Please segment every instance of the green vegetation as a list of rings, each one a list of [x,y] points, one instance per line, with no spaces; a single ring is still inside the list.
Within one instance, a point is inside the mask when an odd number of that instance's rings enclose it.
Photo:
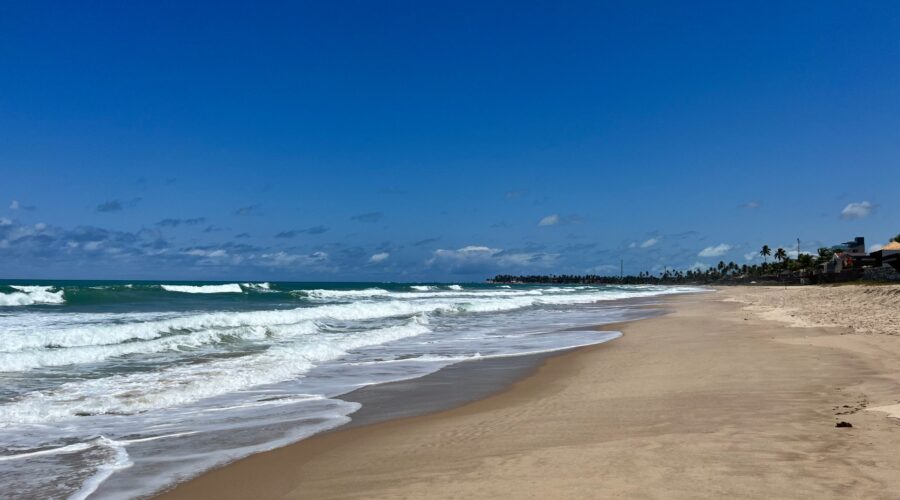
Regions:
[[[720,261],[716,266],[704,269],[676,270],[667,270],[657,276],[645,271],[636,276],[603,276],[590,274],[586,275],[530,275],[526,276],[498,275],[489,281],[496,283],[516,283],[535,284],[539,283],[564,284],[686,284],[722,283],[749,281],[779,281],[782,275],[798,271],[812,271],[820,260],[811,255],[803,254],[797,259],[792,259],[782,250],[781,256],[776,252],[777,263],[765,263],[757,265],[740,265],[734,262]]]
[[[775,263],[768,263],[768,257],[774,255],[769,245],[763,245],[758,254],[764,258],[763,264],[739,265],[734,262],[719,261],[714,267],[686,270],[666,270],[660,274],[642,272],[635,276],[565,275],[532,275],[526,276],[498,275],[489,281],[499,283],[603,284],[697,284],[720,283],[799,281],[799,278],[812,276],[820,265],[833,260],[835,253],[834,249],[823,247],[818,249],[816,254],[802,253],[792,260],[784,248],[777,248],[774,254]],[[900,233],[890,241],[900,242]]]
[[[767,263],[767,259],[771,254],[771,250],[769,246],[768,245],[764,245],[761,250],[760,253],[764,258],[766,263]]]
[[[774,258],[778,261],[783,261],[787,259],[788,258],[787,254],[783,248],[778,248],[775,253]]]

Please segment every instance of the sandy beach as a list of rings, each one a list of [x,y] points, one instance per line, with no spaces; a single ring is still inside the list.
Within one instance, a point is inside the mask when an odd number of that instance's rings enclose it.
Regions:
[[[624,332],[614,341],[548,358],[502,392],[443,411],[328,432],[289,446],[246,458],[182,484],[159,498],[709,498],[896,498],[900,487],[900,420],[886,416],[900,405],[900,287],[728,287],[709,293],[665,298],[666,316],[602,327]],[[835,427],[838,422],[849,422],[853,427]]]

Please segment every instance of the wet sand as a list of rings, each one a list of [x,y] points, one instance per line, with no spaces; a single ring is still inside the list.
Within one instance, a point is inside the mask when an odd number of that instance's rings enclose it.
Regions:
[[[846,328],[793,328],[763,317],[739,301],[742,288],[711,294],[678,296],[665,300],[672,312],[666,316],[603,327],[623,331],[622,339],[545,358],[535,371],[525,366],[507,390],[444,411],[343,428],[276,450],[256,455],[204,474],[164,494],[162,498],[611,498],[895,498],[900,488],[900,421],[864,408],[900,402],[900,336],[848,334]],[[453,380],[495,376],[461,364],[439,376],[444,390],[453,389]],[[414,383],[396,393],[413,401],[428,386]],[[852,422],[853,428],[834,427],[838,421]]]

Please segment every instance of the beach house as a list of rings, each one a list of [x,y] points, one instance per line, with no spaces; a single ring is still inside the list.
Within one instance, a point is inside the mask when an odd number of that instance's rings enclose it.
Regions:
[[[878,280],[885,279],[896,280],[900,271],[900,242],[891,242],[876,251],[870,253],[866,253],[865,239],[857,236],[853,241],[845,242],[831,247],[833,254],[832,259],[820,264],[818,275],[828,275],[828,281],[865,278]]]
[[[893,241],[889,243],[878,250],[869,254],[875,262],[874,265],[877,267],[885,267],[889,266],[899,273],[900,271],[900,242]]]
[[[829,274],[836,273],[840,273],[845,270],[857,268],[861,268],[868,263],[869,257],[866,251],[865,241],[864,237],[860,236],[851,241],[842,243],[831,247],[833,254],[832,259],[822,264],[820,271]]]

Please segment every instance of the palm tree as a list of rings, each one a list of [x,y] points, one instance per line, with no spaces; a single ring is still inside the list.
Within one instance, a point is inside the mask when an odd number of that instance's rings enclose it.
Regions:
[[[900,243],[900,234],[899,234],[890,240],[893,242],[895,242]]]
[[[764,257],[766,264],[767,262],[767,257],[771,255],[771,250],[769,246],[764,244],[760,252],[760,254]]]
[[[783,261],[787,259],[787,255],[784,249],[779,247],[776,251],[774,256],[776,260],[781,261]]]

